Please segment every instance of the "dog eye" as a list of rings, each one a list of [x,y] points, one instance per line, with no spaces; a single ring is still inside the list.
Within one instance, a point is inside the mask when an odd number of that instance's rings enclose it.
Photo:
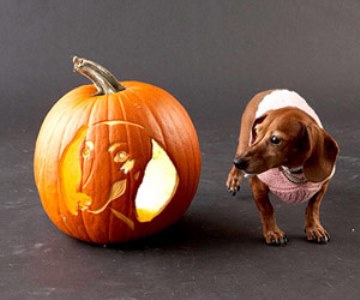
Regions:
[[[270,139],[270,142],[275,145],[278,145],[281,141],[282,140],[278,137],[274,135],[272,135]]]

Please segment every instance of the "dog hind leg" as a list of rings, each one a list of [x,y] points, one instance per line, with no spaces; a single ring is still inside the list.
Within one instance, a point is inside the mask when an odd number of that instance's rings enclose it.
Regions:
[[[314,195],[309,201],[306,209],[305,216],[305,230],[306,236],[308,241],[314,241],[320,244],[325,244],[330,241],[330,236],[329,234],[320,223],[320,205],[324,195],[328,187],[328,182],[323,184],[323,185],[319,192]]]

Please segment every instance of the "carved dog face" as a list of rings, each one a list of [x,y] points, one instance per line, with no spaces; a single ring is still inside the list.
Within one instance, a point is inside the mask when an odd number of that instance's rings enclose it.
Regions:
[[[139,222],[147,222],[160,213],[171,199],[176,190],[178,182],[178,174],[172,162],[168,157],[164,149],[154,140],[149,137],[143,127],[133,123],[122,121],[104,121],[91,126],[80,128],[75,136],[65,150],[61,158],[61,180],[63,192],[66,197],[66,205],[71,214],[75,216],[81,211],[95,215],[110,211],[119,219],[127,223],[133,230],[135,217]],[[155,185],[153,177],[157,180],[162,180],[159,184]],[[147,181],[145,175],[148,169]],[[143,198],[148,202],[141,202]]]

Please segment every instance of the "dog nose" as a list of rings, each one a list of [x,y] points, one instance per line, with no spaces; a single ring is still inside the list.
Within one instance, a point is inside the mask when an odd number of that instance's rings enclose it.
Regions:
[[[248,165],[248,161],[242,158],[236,157],[235,157],[233,162],[236,168],[239,169],[244,170],[246,169]]]

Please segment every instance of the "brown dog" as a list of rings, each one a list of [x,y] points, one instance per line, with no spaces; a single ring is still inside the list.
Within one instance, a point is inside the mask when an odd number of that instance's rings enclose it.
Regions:
[[[259,210],[265,239],[267,244],[284,245],[288,242],[286,235],[277,225],[273,207],[270,202],[268,195],[269,191],[288,203],[300,203],[309,201],[306,209],[305,230],[307,240],[325,244],[330,240],[330,236],[320,223],[319,214],[320,205],[335,170],[335,163],[338,152],[338,146],[334,139],[323,129],[320,121],[316,114],[306,102],[297,93],[286,90],[269,90],[258,94],[249,102],[242,116],[239,141],[234,160],[234,165],[230,171],[226,184],[229,190],[234,196],[239,189],[245,175],[250,175],[249,183],[252,189],[254,199]]]

